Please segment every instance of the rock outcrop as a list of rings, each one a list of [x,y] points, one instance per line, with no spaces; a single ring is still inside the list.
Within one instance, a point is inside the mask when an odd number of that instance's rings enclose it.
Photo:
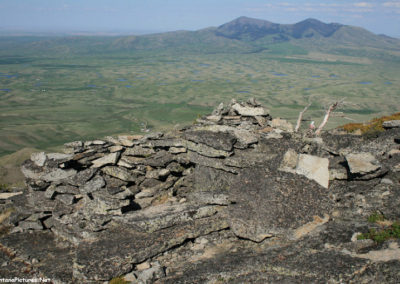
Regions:
[[[194,125],[167,133],[154,133],[143,136],[107,137],[101,140],[68,142],[64,153],[36,153],[22,165],[27,187],[18,192],[1,196],[2,222],[0,275],[8,278],[25,276],[50,278],[55,283],[102,283],[120,275],[135,283],[242,283],[369,282],[394,283],[400,279],[399,266],[398,240],[389,240],[381,244],[368,240],[358,240],[353,236],[367,231],[372,225],[367,220],[372,213],[380,212],[389,220],[400,220],[400,148],[399,144],[400,130],[395,123],[387,123],[386,131],[374,140],[365,140],[359,136],[327,133],[320,138],[308,138],[294,132],[290,123],[280,119],[273,121],[267,110],[252,99],[245,103],[232,102],[226,106],[220,104],[212,114],[199,119]],[[376,253],[391,254],[390,258],[376,258]]]

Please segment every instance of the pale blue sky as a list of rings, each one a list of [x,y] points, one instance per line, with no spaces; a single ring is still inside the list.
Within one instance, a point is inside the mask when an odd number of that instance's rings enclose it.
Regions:
[[[363,27],[375,33],[383,33],[391,36],[400,37],[400,0],[367,0],[363,1],[343,0],[336,1],[324,0],[290,0],[280,1],[272,0],[268,1],[256,0],[0,0],[0,28],[13,28],[35,30],[94,31],[110,31],[115,30],[129,32],[144,31],[148,32],[180,30],[180,29],[193,30],[220,25],[240,16],[245,16],[263,19],[278,23],[294,23],[312,17],[328,23],[335,22]]]

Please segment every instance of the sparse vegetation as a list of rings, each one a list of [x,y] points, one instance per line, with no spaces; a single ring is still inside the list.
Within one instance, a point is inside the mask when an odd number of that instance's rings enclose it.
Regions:
[[[14,38],[0,43],[0,110],[1,114],[0,129],[2,136],[0,143],[0,157],[27,147],[46,150],[73,140],[89,140],[116,134],[140,133],[143,121],[151,131],[170,129],[177,124],[184,125],[194,120],[197,114],[203,115],[210,112],[219,102],[228,102],[233,98],[245,101],[251,96],[269,108],[273,117],[281,117],[295,123],[299,112],[312,100],[312,104],[303,119],[318,118],[314,124],[319,125],[323,117],[324,104],[328,98],[337,101],[346,96],[348,102],[358,104],[356,110],[350,107],[345,110],[357,121],[365,121],[377,116],[397,111],[399,83],[399,61],[376,59],[373,52],[390,53],[390,48],[385,49],[362,47],[364,52],[360,56],[355,45],[354,54],[344,55],[337,51],[332,43],[325,43],[320,50],[314,49],[324,43],[310,39],[306,41],[273,43],[268,38],[247,42],[220,38],[216,45],[206,31],[190,35],[191,40],[174,33],[168,41],[160,41],[157,35],[148,36],[132,41],[128,38],[87,37],[71,38],[49,38],[44,41],[40,38]],[[343,118],[330,119],[325,129],[333,128],[344,122]],[[160,47],[161,42],[168,43],[167,47]],[[361,82],[372,82],[366,86]]]
[[[346,132],[353,133],[357,131],[358,131],[363,135],[368,138],[368,137],[372,137],[384,131],[384,129],[382,126],[383,122],[391,120],[399,120],[400,118],[400,112],[391,115],[373,119],[369,122],[365,123],[351,123],[338,127],[341,129],[345,130]]]
[[[400,221],[392,222],[385,219],[384,215],[378,212],[375,212],[368,217],[368,222],[377,224],[382,227],[378,229],[374,228],[370,228],[367,233],[360,234],[357,238],[358,240],[369,239],[376,241],[374,242],[381,243],[390,239],[400,239]]]
[[[372,214],[368,217],[368,222],[373,223],[377,223],[379,221],[384,221],[385,219],[384,215],[383,214],[379,212],[376,212]]]
[[[360,240],[365,239],[371,239],[378,243],[381,243],[387,240],[392,239],[400,239],[400,223],[396,222],[397,223],[394,223],[390,226],[377,230],[378,229],[371,228],[368,233],[364,233],[358,236],[359,241]]]
[[[9,191],[11,189],[9,185],[4,183],[0,183],[0,192],[3,191]]]

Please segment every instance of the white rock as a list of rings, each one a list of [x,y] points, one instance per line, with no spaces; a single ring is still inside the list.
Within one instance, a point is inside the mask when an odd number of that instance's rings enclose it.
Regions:
[[[42,167],[43,167],[47,159],[47,157],[45,153],[44,152],[40,152],[38,153],[32,153],[31,155],[31,159],[37,166]]]
[[[0,193],[0,199],[7,199],[21,194],[24,192],[7,192],[3,193]]]
[[[119,152],[123,150],[125,148],[119,145],[116,146],[113,146],[109,148],[110,153]]]
[[[238,113],[243,116],[263,116],[268,114],[268,111],[262,107],[249,107],[241,106],[240,104],[236,103],[232,105],[232,109],[236,111]]]
[[[387,121],[383,122],[382,126],[385,128],[400,128],[400,120],[389,120],[391,121]]]
[[[306,177],[315,181],[323,187],[328,188],[329,184],[329,160],[326,158],[321,158],[316,156],[304,154],[300,154],[299,157],[296,169],[296,173],[306,176]]]
[[[93,161],[92,164],[92,168],[97,168],[101,167],[105,165],[114,165],[117,161],[120,155],[119,151],[114,153],[112,153],[100,158]]]
[[[211,116],[207,116],[206,119],[214,122],[218,122],[220,121],[222,117],[219,115],[209,115]]]
[[[293,132],[293,125],[289,122],[286,120],[278,118],[274,118],[270,123],[271,127],[276,128],[289,132]]]
[[[146,261],[147,262],[144,262],[140,264],[136,265],[136,269],[140,271],[142,270],[149,269],[151,267],[150,263]]]

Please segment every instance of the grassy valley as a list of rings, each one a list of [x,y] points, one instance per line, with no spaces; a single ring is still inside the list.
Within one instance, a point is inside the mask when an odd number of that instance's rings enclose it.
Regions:
[[[137,37],[75,37],[71,38],[51,37],[46,38],[8,37],[0,38],[0,135],[0,157],[27,148],[50,150],[68,141],[93,138],[122,133],[139,133],[148,128],[152,131],[171,128],[177,125],[190,124],[197,116],[209,113],[220,101],[227,102],[232,98],[239,100],[255,97],[263,104],[269,107],[274,117],[282,117],[294,121],[298,113],[309,102],[313,103],[306,117],[317,121],[322,119],[324,108],[329,102],[346,97],[348,103],[342,111],[347,116],[358,122],[398,111],[400,104],[400,45],[398,40],[374,35],[366,31],[359,32],[365,40],[365,45],[347,39],[354,37],[355,29],[345,28],[327,37],[311,29],[316,35],[308,37],[287,35],[283,33],[253,37],[231,38],[219,35],[217,27],[194,32],[178,32]],[[330,121],[330,128],[348,122],[341,117]],[[310,34],[309,26],[304,33]]]

